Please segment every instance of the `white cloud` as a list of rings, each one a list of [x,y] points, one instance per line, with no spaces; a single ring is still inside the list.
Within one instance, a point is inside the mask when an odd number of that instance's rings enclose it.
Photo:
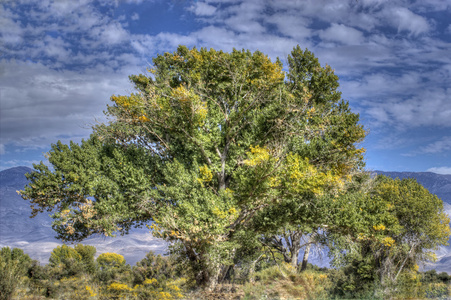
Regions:
[[[108,45],[112,45],[121,43],[129,40],[129,33],[124,29],[120,23],[115,22],[111,23],[105,25],[92,28],[90,32],[91,36],[97,41]]]
[[[132,87],[127,78],[129,74],[137,73],[137,68],[133,71],[129,69],[121,69],[114,71],[110,66],[94,67],[81,72],[65,70],[53,70],[45,65],[2,60],[0,64],[0,79],[0,96],[2,103],[0,115],[1,144],[6,145],[11,144],[23,147],[44,147],[56,141],[62,136],[74,137],[89,136],[91,131],[90,126],[98,119],[103,120],[103,112],[111,94],[126,94],[130,92]]]
[[[342,24],[331,24],[331,26],[325,30],[321,30],[318,34],[323,40],[328,41],[337,42],[348,45],[357,45],[363,43],[364,37],[362,32],[351,27],[346,26]]]
[[[63,40],[61,37],[54,38],[50,36],[46,36],[43,40],[44,44],[41,49],[43,50],[46,56],[50,57],[55,58],[59,61],[63,61],[68,59],[71,54],[71,50],[70,49],[71,45]]]
[[[396,7],[391,9],[386,12],[387,21],[388,21],[397,28],[398,32],[406,31],[410,34],[414,36],[420,35],[420,34],[429,32],[431,28],[427,20],[423,17],[414,13],[407,8],[403,7]]]
[[[440,140],[430,144],[423,147],[421,147],[420,152],[425,154],[430,153],[430,154],[441,153],[451,151],[451,136],[446,136],[448,137],[445,137]]]
[[[135,21],[139,20],[140,17],[138,13],[135,12],[131,17],[131,20]]]
[[[279,32],[294,39],[300,43],[307,39],[311,37],[312,31],[308,26],[310,25],[311,21],[308,19],[299,16],[293,13],[291,14],[288,12],[281,12],[265,18],[265,22],[276,25]]]
[[[450,1],[436,0],[420,1],[422,0],[414,2],[412,6],[417,10],[423,12],[429,12],[446,11],[451,9],[451,3]]]
[[[4,144],[0,144],[0,155],[2,155],[6,153],[5,145]]]
[[[263,33],[266,30],[264,26],[257,21],[244,19],[240,16],[233,16],[225,20],[225,24],[235,31],[244,33],[259,34]]]
[[[22,28],[20,22],[16,21],[19,17],[15,14],[11,12],[11,11],[0,5],[0,35],[4,43],[8,45],[16,45],[20,44],[23,40],[23,35],[24,33]]]
[[[21,166],[24,166],[32,168],[33,164],[38,164],[41,162],[37,160],[11,160],[5,161],[1,160],[0,163],[0,170],[4,170],[10,168]],[[46,163],[45,160],[44,163]]]
[[[451,167],[432,167],[434,168],[430,168],[426,171],[435,173],[438,174],[447,175],[451,174]]]
[[[86,6],[91,4],[92,0],[80,0],[76,1],[64,0],[60,0],[58,1],[49,1],[51,2],[42,1],[40,4],[42,9],[48,10],[49,13],[54,17],[65,17],[76,11],[81,7],[86,7]]]
[[[216,7],[203,2],[195,2],[189,9],[189,10],[198,16],[210,16],[214,15],[216,11]]]

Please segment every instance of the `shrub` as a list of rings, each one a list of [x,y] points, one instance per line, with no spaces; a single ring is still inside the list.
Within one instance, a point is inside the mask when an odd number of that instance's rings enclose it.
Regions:
[[[258,272],[255,275],[256,283],[247,283],[243,288],[245,295],[245,299],[279,298],[298,299],[298,298],[303,299],[307,298],[312,299],[319,299],[326,298],[331,285],[331,281],[326,273],[312,270],[308,270],[300,273],[289,264],[282,264],[279,266],[273,266]]]
[[[173,258],[169,256],[164,257],[160,255],[155,255],[153,251],[148,252],[145,257],[145,258],[135,264],[137,265],[132,267],[133,279],[133,284],[135,285],[142,284],[146,278],[155,278],[159,280],[175,279],[177,275],[176,267],[175,267]]]
[[[103,253],[96,260],[98,268],[97,279],[105,284],[110,284],[112,281],[132,283],[133,279],[132,278],[131,270],[129,265],[126,265],[126,262],[123,256],[115,253]]]
[[[28,271],[32,264],[31,258],[20,249],[16,248],[12,249],[12,251],[9,247],[5,247],[0,250],[0,299],[11,299],[18,286],[22,283],[24,277],[27,275]]]

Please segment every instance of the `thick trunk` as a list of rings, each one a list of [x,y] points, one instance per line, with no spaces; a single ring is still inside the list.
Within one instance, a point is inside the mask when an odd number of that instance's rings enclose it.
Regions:
[[[292,267],[296,269],[298,266],[298,258],[301,246],[300,245],[302,234],[302,232],[298,231],[293,231],[291,232],[290,233],[290,240],[289,242],[287,238],[287,243],[289,247],[290,253],[290,263]]]
[[[298,258],[300,250],[299,244],[298,242],[297,247],[292,247],[291,252],[290,250],[291,258],[291,262],[290,262],[292,267],[296,269],[298,266]]]
[[[219,266],[215,268],[209,267],[205,264],[200,264],[202,265],[195,266],[201,269],[196,273],[196,285],[204,288],[208,291],[213,291],[217,285],[219,281],[219,277],[221,270]]]
[[[221,271],[221,269],[219,266],[210,272],[212,273],[208,275],[210,275],[207,279],[205,286],[206,286],[207,291],[214,291],[214,290],[218,284],[219,280],[219,276]]]
[[[302,271],[306,270],[308,261],[309,254],[311,246],[310,239],[309,242],[306,246],[305,249],[301,266],[300,272],[304,272]]]

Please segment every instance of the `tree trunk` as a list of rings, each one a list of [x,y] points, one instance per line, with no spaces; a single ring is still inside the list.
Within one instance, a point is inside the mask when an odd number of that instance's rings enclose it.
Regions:
[[[302,231],[291,231],[290,234],[290,241],[289,242],[287,238],[287,243],[289,247],[290,253],[290,262],[291,266],[295,269],[297,269],[298,265],[298,258],[301,246],[300,245],[302,235]]]
[[[219,280],[219,276],[221,271],[221,269],[218,265],[211,273],[208,277],[205,286],[206,286],[206,290],[210,292],[214,291],[214,290],[218,284]]]
[[[302,271],[306,270],[308,261],[309,254],[311,246],[311,243],[308,243],[305,248],[305,249],[304,253],[301,267],[300,272],[304,272]]]
[[[255,280],[254,276],[256,264],[258,263],[263,256],[264,254],[262,253],[257,259],[251,262],[249,269],[249,282],[254,284]]]
[[[295,270],[298,266],[298,258],[300,250],[300,247],[298,243],[297,246],[298,247],[292,247],[291,252],[290,250],[291,258],[291,265]]]

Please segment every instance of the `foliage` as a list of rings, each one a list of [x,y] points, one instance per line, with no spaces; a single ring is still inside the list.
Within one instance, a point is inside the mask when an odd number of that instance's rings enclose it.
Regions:
[[[233,263],[239,245],[233,236],[241,228],[251,228],[253,219],[262,211],[273,216],[280,205],[295,210],[290,218],[276,224],[275,231],[285,222],[300,224],[313,214],[317,195],[338,193],[347,178],[363,166],[363,150],[357,146],[365,134],[356,114],[352,113],[338,91],[338,78],[329,66],[322,67],[311,52],[295,48],[288,59],[288,73],[283,72],[280,60],[273,62],[261,52],[239,51],[226,52],[203,49],[189,49],[180,45],[177,52],[155,56],[149,75],[129,76],[138,91],[128,96],[112,96],[113,105],[108,107],[107,115],[111,117],[111,123],[97,126],[92,137],[80,145],[56,143],[48,155],[53,171],[43,164],[35,166],[37,171],[28,176],[31,182],[20,195],[32,202],[34,215],[44,210],[54,211],[54,228],[63,240],[79,240],[96,233],[108,234],[127,233],[130,228],[151,221],[154,235],[179,244],[178,255],[186,259],[198,284],[214,286],[221,272]],[[263,223],[257,231],[269,229]]]
[[[323,299],[327,297],[331,284],[328,275],[322,272],[310,270],[300,273],[289,264],[284,263],[278,266],[274,266],[260,271],[256,273],[256,282],[252,284],[246,284],[243,288],[245,295],[244,299],[262,299],[266,298],[275,299]]]
[[[129,265],[126,265],[126,261],[122,255],[114,253],[103,253],[95,260],[98,267],[97,278],[101,281],[107,283],[115,281],[119,281],[123,280],[130,284],[132,280],[131,269]]]
[[[134,279],[133,281],[133,285],[143,284],[145,280],[150,278],[154,278],[158,280],[164,280],[175,279],[178,273],[176,269],[174,258],[170,256],[155,255],[153,251],[149,251],[146,255],[141,261],[137,262],[135,266],[133,266],[132,271]]]
[[[96,261],[97,261],[97,263],[101,269],[114,268],[119,268],[124,266],[126,262],[123,256],[115,253],[104,253],[100,254]]]
[[[8,247],[3,247],[0,251],[0,299],[10,300],[12,296],[21,282],[23,277],[26,276],[28,271],[32,264],[31,258],[20,249],[17,248],[11,249]]]
[[[383,293],[401,294],[408,296],[407,291],[411,291],[412,297],[416,297],[423,292],[415,288],[419,282],[416,274],[419,264],[433,259],[432,251],[441,245],[446,245],[450,234],[449,219],[444,211],[442,201],[412,179],[395,180],[384,177],[378,177],[371,181],[371,187],[365,191],[359,191],[345,196],[336,202],[342,205],[344,200],[349,204],[344,210],[345,215],[333,214],[333,217],[346,221],[358,217],[357,227],[349,227],[355,230],[346,236],[341,235],[329,236],[334,243],[331,252],[335,266],[343,268],[340,272],[344,272],[343,281],[338,282],[336,286],[342,294],[348,293],[358,297],[359,293],[374,292],[376,286],[380,286]]]
[[[95,261],[94,256],[96,252],[96,248],[94,246],[79,244],[78,244],[74,246],[74,250],[81,256],[81,261],[83,265],[84,269],[85,272],[89,274],[94,274],[96,270]]]
[[[134,291],[135,289],[138,299],[156,299],[163,300],[182,299],[183,295],[179,286],[171,282],[159,280],[154,278],[150,279],[147,279],[140,285],[135,286]]]
[[[266,258],[262,259],[254,275],[254,281],[219,285],[212,291],[199,290],[189,291],[186,278],[173,271],[177,264],[169,257],[162,257],[150,252],[135,267],[144,268],[145,273],[156,277],[147,277],[138,284],[134,284],[130,279],[129,269],[123,267],[121,256],[109,253],[104,255],[105,261],[104,268],[114,268],[118,273],[114,280],[104,281],[82,268],[84,273],[73,276],[58,277],[54,274],[60,272],[50,265],[40,266],[20,250],[4,248],[1,257],[14,257],[16,261],[24,261],[26,268],[22,268],[22,275],[16,285],[14,293],[8,298],[2,295],[2,299],[42,299],[206,299],[260,299],[265,298],[278,299],[282,298],[289,299],[385,299],[389,297],[400,299],[447,299],[450,295],[449,275],[443,272],[439,274],[434,270],[421,273],[416,270],[403,270],[394,284],[384,287],[376,282],[362,281],[362,273],[358,276],[356,271],[360,266],[331,269],[321,268],[309,264],[305,272],[301,272],[284,261],[280,253],[274,253],[278,261]],[[234,272],[238,272],[242,267],[237,265]],[[82,265],[89,264],[89,261],[83,261]],[[59,247],[56,253],[63,253]],[[61,265],[62,268],[67,268],[67,265]],[[353,283],[355,288],[349,288]]]
[[[288,296],[305,297],[304,291],[295,286],[301,282],[309,282],[305,288],[323,296],[325,289],[316,289],[314,282],[321,276],[295,273],[300,249],[315,242],[328,243],[336,267],[342,269],[323,283],[337,294],[365,296],[390,289],[390,281],[401,286],[390,292],[407,295],[400,287],[412,288],[420,279],[413,280],[416,264],[432,258],[431,251],[446,242],[450,234],[449,223],[440,200],[412,180],[391,180],[382,176],[372,180],[364,171],[363,148],[358,147],[366,133],[360,124],[358,114],[353,113],[339,91],[338,78],[330,66],[321,64],[311,52],[297,47],[289,54],[286,73],[280,60],[272,61],[261,52],[239,51],[226,52],[180,46],[175,52],[156,55],[148,74],[129,76],[137,91],[127,96],[114,95],[106,113],[110,122],[95,126],[92,136],[78,144],[55,143],[47,155],[52,168],[40,163],[28,177],[29,183],[20,194],[32,204],[32,215],[47,211],[52,213],[54,230],[64,241],[79,241],[95,234],[110,236],[127,233],[134,227],[149,226],[153,235],[170,243],[171,258],[164,258],[151,253],[131,270],[121,255],[110,253],[101,254],[94,265],[95,249],[80,245],[55,249],[50,261],[50,274],[58,279],[86,275],[103,284],[100,290],[115,297],[138,297],[177,296],[171,292],[171,281],[182,275],[187,277],[186,282],[212,291],[219,282],[235,279],[264,282],[265,276],[279,280]],[[281,266],[280,260],[291,263],[291,267]],[[309,239],[302,245],[302,238]]]
[[[75,300],[90,299],[96,299],[96,296],[99,295],[99,288],[95,285],[90,282],[90,278],[85,276],[74,276],[70,277],[64,277],[57,281],[52,281],[48,282],[47,292],[46,296],[50,297],[54,299],[71,299]]]
[[[79,253],[73,248],[64,244],[56,247],[52,251],[49,260],[49,266],[53,269],[52,273],[59,278],[64,277],[71,277],[80,274],[84,271],[83,263],[81,254]]]

